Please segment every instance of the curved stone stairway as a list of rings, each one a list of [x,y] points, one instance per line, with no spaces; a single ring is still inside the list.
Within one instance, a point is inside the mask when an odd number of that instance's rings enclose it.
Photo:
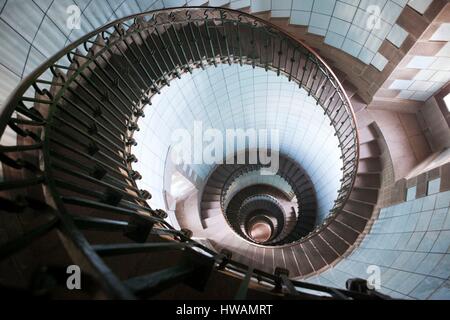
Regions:
[[[200,217],[204,227],[207,223],[207,219],[222,214],[224,208],[223,204],[230,196],[228,190],[235,181],[239,180],[245,173],[254,171],[260,168],[255,165],[219,165],[211,174],[208,178],[202,192]],[[281,155],[279,162],[279,169],[276,176],[284,180],[291,186],[295,199],[290,205],[295,207],[296,212],[302,214],[302,222],[304,227],[309,230],[314,226],[316,218],[316,214],[315,191],[307,173],[292,160]]]
[[[324,231],[311,235],[297,243],[278,248],[273,248],[269,246],[259,246],[245,241],[233,231],[227,222],[220,205],[222,187],[226,182],[229,175],[236,170],[236,165],[221,166],[211,174],[204,187],[200,210],[200,216],[204,230],[198,236],[207,238],[215,249],[219,252],[223,249],[231,250],[235,258],[242,263],[252,265],[268,272],[273,272],[276,267],[287,268],[293,277],[306,277],[320,272],[336,263],[340,257],[351,251],[359,236],[366,231],[366,227],[371,219],[377,202],[379,189],[381,185],[381,169],[380,150],[377,140],[377,134],[375,128],[371,125],[364,122],[364,106],[357,102],[358,109],[355,116],[361,118],[358,129],[360,140],[360,160],[355,184],[348,200],[344,207],[331,222],[324,222],[328,225]],[[304,173],[292,162],[280,160],[280,175],[294,182],[293,186],[300,182]],[[353,92],[349,91],[349,98],[354,99]],[[248,194],[242,194],[242,199],[246,198]],[[306,190],[312,187],[308,186],[301,190]],[[314,212],[314,208],[307,208]],[[308,231],[301,236],[308,235]]]
[[[53,249],[53,255],[65,263],[75,260],[85,262],[87,267],[98,277],[100,285],[110,297],[133,298],[132,294],[146,296],[155,294],[154,289],[141,284],[152,279],[141,275],[146,273],[158,278],[161,283],[182,281],[201,274],[209,275],[211,260],[196,257],[194,270],[183,268],[181,274],[172,275],[183,266],[182,262],[191,260],[195,252],[174,249],[185,248],[186,233],[164,228],[164,212],[151,209],[146,203],[150,193],[138,189],[134,181],[141,176],[129,164],[136,160],[129,151],[134,142],[132,132],[138,129],[137,118],[142,115],[141,107],[149,101],[141,87],[150,87],[149,95],[157,92],[182,70],[168,66],[161,49],[181,59],[178,52],[173,52],[163,44],[173,40],[165,29],[156,36],[144,31],[122,38],[128,31],[138,28],[138,24],[127,27],[118,27],[108,31],[108,40],[99,34],[95,40],[84,44],[85,52],[78,49],[68,53],[70,63],[53,66],[51,80],[44,80],[48,90],[40,91],[27,107],[21,106],[20,113],[30,120],[17,119],[9,124],[20,137],[17,142],[27,148],[26,161],[20,158],[21,150],[7,164],[18,165],[5,176],[6,181],[13,180],[14,196],[20,195],[20,190],[24,188],[33,199],[21,203],[31,210],[49,208],[45,201],[50,191],[58,211],[57,218],[63,220],[62,242],[73,256],[69,258],[61,246]],[[331,264],[349,248],[364,229],[371,216],[376,200],[379,183],[379,163],[376,139],[371,130],[361,129],[361,162],[355,187],[345,208],[320,232],[305,238],[297,245],[278,248],[262,248],[244,242],[232,233],[213,245],[220,251],[224,242],[234,252],[233,259],[247,262],[252,257],[251,264],[273,272],[277,266],[291,270],[290,277],[306,276]],[[35,145],[43,134],[43,124],[47,131],[45,162],[47,176],[40,176],[39,166],[43,156]],[[234,282],[222,272],[213,272],[210,281]],[[15,212],[22,208],[10,200],[2,199],[6,209]],[[217,221],[209,220],[205,226],[209,234],[221,227]],[[56,96],[59,100],[50,113],[50,123],[46,123],[49,113],[49,103]],[[121,38],[113,48],[105,49],[106,43]],[[54,218],[43,232],[55,226]],[[243,45],[241,49],[251,52],[253,47]],[[158,71],[165,79],[155,81]],[[171,277],[166,279],[164,271],[170,269]],[[35,244],[27,240],[20,245],[30,244],[30,250]],[[217,213],[217,207],[212,206],[206,210]],[[179,29],[189,35],[193,31],[189,29]],[[220,220],[224,215],[215,214],[213,218]],[[165,71],[152,69],[166,65]],[[64,92],[59,91],[70,80]],[[163,250],[151,251],[160,245]],[[203,59],[196,66],[203,67]],[[215,63],[216,59],[210,59],[207,63]],[[198,287],[204,287],[205,283],[197,283]],[[216,297],[224,296],[216,290]],[[370,197],[363,191],[370,190]],[[26,178],[21,182],[16,182],[19,178]],[[227,226],[224,220],[220,225]],[[127,262],[124,267],[124,256]]]
[[[380,182],[380,171],[379,150],[373,130],[368,126],[358,128],[360,135],[360,164],[354,188],[344,208],[336,217],[328,223],[326,228],[320,232],[307,237],[294,246],[287,246],[283,249],[259,248],[251,244],[243,244],[241,239],[232,232],[225,237],[218,239],[212,235],[222,234],[221,228],[229,228],[221,212],[220,203],[217,202],[217,195],[209,194],[211,201],[201,205],[201,215],[205,214],[209,221],[202,221],[206,226],[207,234],[210,241],[219,251],[225,247],[221,244],[227,243],[227,248],[235,253],[234,258],[244,263],[253,262],[258,267],[269,272],[274,272],[275,268],[279,266],[288,269],[292,277],[303,277],[317,272],[333,264],[354,244],[360,233],[364,231],[366,225],[372,216],[378,195],[378,189]],[[122,66],[121,56],[131,54],[130,59],[136,59],[140,50],[145,50],[146,40],[155,43],[155,39],[150,39],[147,34],[147,38],[134,37],[135,42],[124,46],[123,51],[114,52],[109,62],[105,63],[106,67]],[[352,87],[346,87],[349,97],[353,101],[357,102],[356,116],[365,107],[357,96],[353,96],[354,92]],[[118,67],[127,74],[134,72],[141,74],[140,79],[146,76],[142,68],[135,68],[133,70]],[[296,172],[294,176],[289,170],[295,170],[291,167],[286,167],[286,176],[294,179],[302,173]],[[248,45],[243,51],[250,52],[254,50],[249,44],[252,42],[241,39],[243,46]],[[214,188],[221,187],[220,177],[219,181],[207,186]],[[150,51],[155,59],[160,60],[161,54]],[[123,90],[128,91],[130,85],[122,86]],[[131,84],[139,80],[132,79]],[[232,170],[231,167],[223,170]],[[187,34],[193,31],[187,30]],[[165,40],[169,44],[169,38]],[[143,49],[138,47],[144,45]],[[135,47],[134,51],[130,46]],[[252,257],[249,262],[248,257]]]

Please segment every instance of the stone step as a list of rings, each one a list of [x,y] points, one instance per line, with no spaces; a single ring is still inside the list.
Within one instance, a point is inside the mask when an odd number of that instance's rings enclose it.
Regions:
[[[335,220],[331,222],[327,227],[346,242],[349,244],[353,244],[357,237],[358,237],[359,233],[347,226]]]
[[[212,201],[216,202],[220,201],[221,195],[219,194],[204,193],[202,197],[202,202],[210,202]]]
[[[370,158],[374,158],[379,157],[379,156],[381,153],[377,142],[375,141],[369,141],[371,142],[367,142],[360,144],[360,159]]]
[[[336,220],[350,227],[355,230],[361,232],[365,229],[367,222],[367,220],[365,219],[350,213],[347,211],[343,210],[336,216]]]
[[[203,220],[204,219],[218,215],[222,215],[222,211],[221,208],[213,208],[209,209],[203,209],[201,210],[202,216]]]
[[[358,173],[367,172],[374,172],[376,173],[381,172],[381,165],[380,160],[377,156],[376,158],[371,158],[361,159],[359,160],[358,169]]]
[[[347,210],[353,212],[362,217],[369,218],[372,216],[373,209],[374,205],[362,202],[349,198],[347,202],[344,206],[344,210]]]
[[[340,255],[344,254],[345,252],[349,247],[349,246],[345,241],[330,230],[326,229],[324,229],[320,234],[320,235],[324,241],[325,241]]]
[[[378,190],[374,189],[367,189],[355,187],[354,188],[351,193],[351,198],[358,200],[364,201],[364,202],[376,204],[378,197]]]
[[[315,236],[311,238],[311,242],[320,254],[325,260],[328,264],[332,263],[338,256],[336,252],[330,247],[330,245],[325,242],[322,238],[318,236]]]
[[[370,126],[365,126],[367,127],[358,128],[358,135],[360,144],[372,141],[377,139],[377,135],[374,129]]]
[[[358,172],[355,181],[355,186],[379,188],[381,185],[381,177],[379,173],[370,173]]]
[[[216,201],[202,201],[201,206],[202,209],[209,209],[216,208],[220,208],[220,202]]]

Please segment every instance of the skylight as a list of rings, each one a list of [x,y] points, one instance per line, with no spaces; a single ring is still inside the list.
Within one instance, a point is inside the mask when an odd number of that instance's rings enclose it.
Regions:
[[[448,93],[443,99],[447,108],[447,112],[448,110],[450,113],[450,93]]]

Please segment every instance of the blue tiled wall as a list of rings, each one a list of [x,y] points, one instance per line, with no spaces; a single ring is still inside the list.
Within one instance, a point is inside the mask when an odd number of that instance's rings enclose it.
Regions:
[[[397,298],[414,299],[450,299],[450,190],[406,202],[382,209],[370,232],[364,239],[359,247],[350,255],[339,263],[335,267],[307,280],[311,282],[338,287],[345,287],[345,281],[349,278],[356,277],[368,279],[367,269],[369,265],[376,265],[380,267],[381,273],[381,292],[385,293]]]

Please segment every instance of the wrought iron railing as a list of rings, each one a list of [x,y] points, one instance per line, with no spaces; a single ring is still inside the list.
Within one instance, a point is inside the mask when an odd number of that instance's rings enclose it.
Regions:
[[[242,235],[247,236],[247,239],[253,242],[256,242],[248,236],[247,227],[248,219],[252,212],[252,206],[257,205],[260,201],[265,202],[265,208],[270,212],[276,214],[272,217],[275,219],[276,223],[271,223],[274,234],[279,235],[284,226],[285,221],[285,214],[284,209],[279,202],[277,198],[267,194],[256,194],[249,197],[247,197],[241,202],[239,210],[235,213],[236,217],[232,221],[234,220],[233,227],[237,230],[242,232]],[[269,240],[265,242],[270,243]]]
[[[253,181],[245,181],[248,179],[260,174],[260,170],[256,169],[253,171],[246,171],[234,176],[234,178],[227,180],[222,189],[220,199],[220,204],[223,212],[224,211],[230,199],[241,189],[250,185],[254,183]],[[292,201],[297,201],[295,192],[286,180],[280,176],[277,175],[273,176],[264,176],[260,175],[262,176],[258,176],[258,183],[265,184],[269,183],[269,184],[273,185],[282,191],[285,196]],[[271,180],[276,179],[274,185]]]
[[[57,53],[25,78],[6,101],[0,119],[0,130],[3,139],[0,151],[4,179],[0,182],[1,209],[17,215],[26,210],[50,217],[33,229],[0,246],[0,260],[31,244],[37,238],[53,230],[58,230],[64,240],[63,243],[74,261],[88,269],[109,298],[133,298],[147,288],[136,286],[136,282],[120,280],[102,258],[106,256],[165,250],[180,250],[205,257],[220,269],[246,275],[243,288],[254,278],[290,295],[299,295],[298,287],[327,292],[334,298],[362,298],[366,295],[289,280],[284,273],[268,274],[231,260],[228,252],[219,254],[190,239],[189,230],[175,230],[164,220],[165,212],[149,207],[146,201],[151,195],[137,187],[135,180],[140,178],[140,174],[132,169],[131,163],[137,159],[129,152],[135,143],[133,132],[138,129],[137,121],[151,97],[181,73],[220,63],[244,63],[273,70],[296,82],[315,98],[334,127],[342,150],[343,170],[342,186],[333,211],[337,212],[345,202],[353,185],[358,162],[358,140],[355,119],[348,98],[332,71],[313,50],[269,23],[242,12],[226,9],[199,7],[170,9],[137,14],[114,21],[89,33]],[[84,230],[121,231],[135,243],[120,243],[92,244],[87,240]],[[170,269],[161,281],[194,274]],[[149,235],[159,236],[162,241],[146,242]],[[149,282],[161,273],[143,276]]]
[[[313,235],[320,232],[322,224],[315,227],[315,221],[311,221],[305,222],[303,217],[304,211],[312,211],[306,208],[310,204],[316,205],[316,199],[312,195],[316,192],[313,190],[309,190],[308,186],[312,186],[309,176],[292,160],[285,157],[279,163],[288,163],[292,166],[296,166],[299,171],[303,172],[301,181],[296,182],[282,170],[277,171],[277,176],[281,179],[285,180],[292,190],[297,202],[297,225],[290,232],[290,236],[285,237],[284,242],[275,241],[269,245],[273,248],[279,248],[296,245],[306,241]],[[235,230],[236,221],[230,221],[230,217],[227,213],[227,207],[232,198],[236,195],[236,191],[230,193],[229,190],[234,183],[238,183],[239,179],[246,173],[260,169],[264,166],[257,164],[251,164],[238,166],[234,171],[230,172],[221,189],[220,202],[221,209],[231,229]],[[257,244],[253,242],[252,245],[264,246],[269,244],[269,241],[265,244]],[[317,209],[314,209],[313,215],[315,219]],[[308,230],[305,235],[306,228]],[[305,236],[310,233],[312,235]],[[277,245],[273,243],[278,242]]]

